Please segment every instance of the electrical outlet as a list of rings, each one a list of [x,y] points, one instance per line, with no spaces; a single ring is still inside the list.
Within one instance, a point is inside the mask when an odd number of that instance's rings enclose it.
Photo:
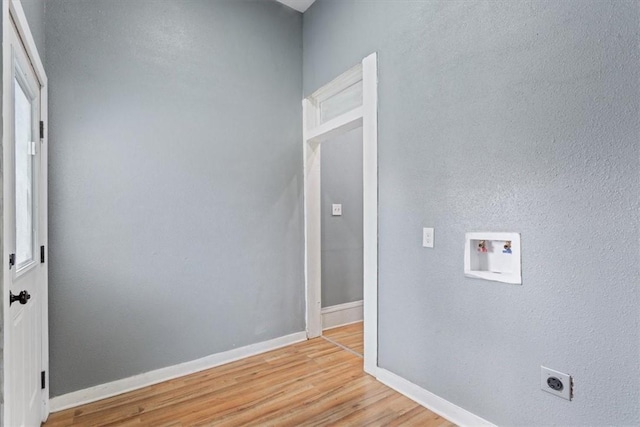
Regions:
[[[541,365],[541,389],[545,391],[567,400],[571,400],[573,395],[573,382],[571,376],[545,367]]]
[[[340,204],[332,204],[332,216],[341,216],[342,214],[342,205]]]
[[[423,241],[422,246],[425,247],[433,248],[434,246],[434,228],[423,228]]]

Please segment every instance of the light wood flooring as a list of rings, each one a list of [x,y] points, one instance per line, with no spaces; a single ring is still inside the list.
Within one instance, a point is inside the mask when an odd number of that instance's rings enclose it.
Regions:
[[[218,367],[104,400],[52,414],[45,426],[193,426],[204,425],[227,426],[325,426],[329,425],[352,426],[405,426],[450,427],[451,423],[380,383],[362,371],[363,359],[322,338],[317,338]],[[361,351],[362,345],[353,336],[356,325],[329,331],[331,336]]]
[[[364,352],[363,329],[363,322],[358,322],[353,324],[323,331],[323,336],[333,342],[348,348],[363,357]]]

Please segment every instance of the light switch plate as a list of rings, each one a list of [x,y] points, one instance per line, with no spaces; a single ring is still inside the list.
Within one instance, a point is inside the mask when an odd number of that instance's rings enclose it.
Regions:
[[[423,228],[423,239],[422,246],[424,247],[433,248],[434,246],[434,228]]]
[[[342,214],[342,205],[340,204],[332,204],[332,216],[341,216]]]

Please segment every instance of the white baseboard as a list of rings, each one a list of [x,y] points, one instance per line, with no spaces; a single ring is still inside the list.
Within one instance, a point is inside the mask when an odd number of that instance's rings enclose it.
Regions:
[[[495,425],[484,419],[442,398],[399,376],[385,369],[377,367],[375,374],[377,380],[437,414],[445,418],[449,421],[461,427],[470,426],[491,426],[495,427]]]
[[[322,318],[322,329],[325,330],[361,321],[363,320],[363,300],[352,302],[331,306],[331,307],[322,308],[321,312]]]
[[[307,337],[306,332],[299,332],[293,334],[211,355],[195,360],[167,367],[122,379],[55,397],[50,400],[50,412],[55,412],[93,402],[131,391],[172,379],[208,369],[286,346],[299,342],[305,341]]]

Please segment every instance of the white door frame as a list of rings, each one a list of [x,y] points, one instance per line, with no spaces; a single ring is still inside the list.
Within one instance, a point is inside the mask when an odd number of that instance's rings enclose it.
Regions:
[[[40,198],[39,207],[39,223],[38,244],[45,246],[45,263],[41,266],[43,273],[42,287],[40,296],[41,300],[42,338],[42,369],[45,373],[45,387],[42,391],[42,421],[46,420],[49,414],[49,377],[48,324],[48,226],[47,222],[48,212],[47,198],[48,136],[47,121],[48,115],[48,86],[46,74],[20,0],[3,0],[2,8],[3,41],[2,45],[3,71],[3,118],[2,145],[3,171],[11,170],[8,164],[12,159],[7,154],[7,142],[10,141],[9,126],[10,115],[6,113],[12,108],[11,89],[13,83],[11,78],[12,72],[11,47],[9,43],[11,27],[14,24],[22,41],[37,78],[41,86],[41,104],[40,109],[41,119],[44,123],[44,136],[39,147],[41,156],[39,191]],[[2,245],[2,254],[0,258],[2,262],[3,294],[3,325],[8,325],[10,321],[9,296],[12,271],[9,268],[8,258],[11,251],[11,243],[3,238]],[[13,206],[10,201],[12,192],[7,186],[9,181],[3,175],[2,179],[3,185],[2,196],[3,206]],[[3,236],[7,236],[7,225],[7,217],[3,212],[2,216],[3,228]],[[4,352],[9,352],[6,329],[3,329]],[[6,374],[4,376],[3,395],[7,396]],[[6,357],[3,357],[3,372],[6,372]],[[1,417],[6,420],[5,416],[7,407]]]
[[[364,371],[374,375],[377,364],[378,266],[378,178],[377,155],[377,54],[373,53],[363,59],[361,63],[349,70],[303,100],[304,193],[306,328],[308,338],[318,337],[322,334],[321,315],[321,209],[320,166],[321,142],[362,126],[363,130],[363,241]],[[319,112],[321,102],[362,80],[362,105],[357,107],[326,122],[321,124]]]

